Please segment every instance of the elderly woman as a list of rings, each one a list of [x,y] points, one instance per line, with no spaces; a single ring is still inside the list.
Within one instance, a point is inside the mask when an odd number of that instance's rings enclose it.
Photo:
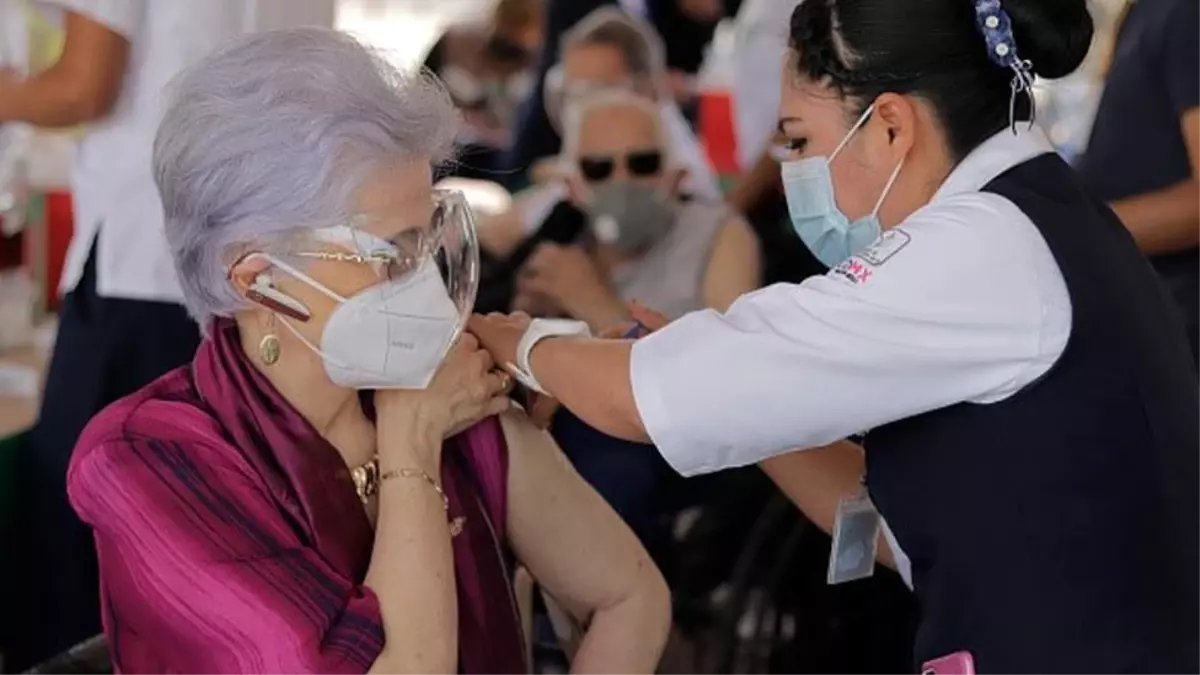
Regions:
[[[105,625],[118,671],[139,672],[516,672],[527,669],[510,581],[516,560],[589,626],[573,665],[580,671],[653,672],[669,626],[668,594],[660,575],[629,531],[562,458],[557,447],[506,402],[507,381],[462,330],[477,278],[472,222],[460,198],[431,191],[430,171],[455,136],[453,104],[438,86],[395,72],[351,38],[332,32],[310,29],[260,35],[218,53],[183,75],[160,128],[153,160],[176,266],[191,312],[207,331],[194,361],[98,414],[78,444],[67,481],[74,508],[95,530],[102,577]]]
[[[572,101],[564,115],[564,159],[570,204],[583,211],[586,227],[577,247],[546,243],[533,253],[519,275],[516,308],[538,315],[563,315],[587,322],[596,333],[628,319],[627,304],[635,299],[675,317],[700,308],[726,309],[735,298],[758,287],[760,270],[758,244],[746,221],[719,203],[689,199],[679,192],[684,170],[678,166],[674,145],[653,103],[628,91],[602,90]]]

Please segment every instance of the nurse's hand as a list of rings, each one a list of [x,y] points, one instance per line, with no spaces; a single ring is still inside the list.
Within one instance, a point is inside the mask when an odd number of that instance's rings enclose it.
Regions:
[[[468,322],[467,329],[478,341],[481,347],[488,351],[498,366],[503,367],[507,364],[515,365],[517,358],[517,346],[532,321],[529,315],[519,312],[511,314],[493,313],[486,315],[473,315]]]
[[[509,315],[498,313],[472,316],[468,323],[467,329],[492,356],[496,364],[502,367],[506,364],[515,364],[517,345],[533,319],[520,311]],[[537,427],[543,429],[547,428],[558,407],[557,401],[551,397],[529,391],[526,399],[528,407],[526,412]]]

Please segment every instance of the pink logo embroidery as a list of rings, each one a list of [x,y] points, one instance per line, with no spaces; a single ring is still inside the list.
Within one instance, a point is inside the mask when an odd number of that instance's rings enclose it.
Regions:
[[[851,282],[857,284],[864,284],[871,278],[873,271],[868,265],[858,258],[851,258],[834,267],[834,272]]]

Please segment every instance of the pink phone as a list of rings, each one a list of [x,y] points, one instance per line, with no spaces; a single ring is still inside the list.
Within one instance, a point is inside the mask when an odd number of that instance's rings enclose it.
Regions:
[[[922,667],[922,675],[975,675],[974,659],[969,651],[960,651],[949,655],[928,661]]]

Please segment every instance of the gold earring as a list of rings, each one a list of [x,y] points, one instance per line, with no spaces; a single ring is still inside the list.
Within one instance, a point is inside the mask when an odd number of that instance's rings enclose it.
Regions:
[[[259,346],[259,353],[260,359],[265,365],[270,366],[276,364],[279,358],[281,349],[280,342],[277,336],[273,334],[268,334],[261,339]]]
[[[270,367],[279,361],[281,346],[278,336],[274,334],[273,330],[274,326],[274,315],[268,319],[268,333],[260,340],[259,349],[259,356],[262,363]]]

